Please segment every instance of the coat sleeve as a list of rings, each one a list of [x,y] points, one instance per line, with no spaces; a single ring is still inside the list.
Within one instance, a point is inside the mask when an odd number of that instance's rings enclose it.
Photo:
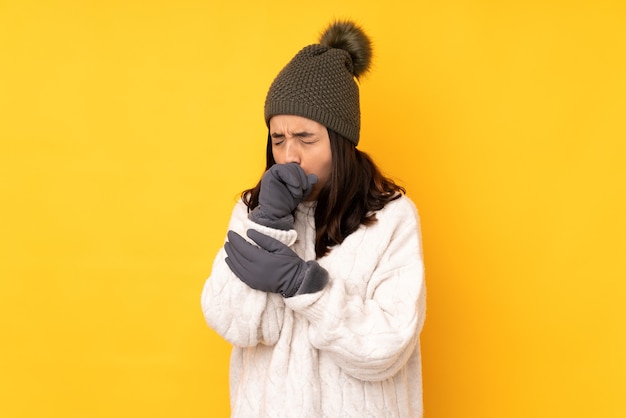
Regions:
[[[225,262],[226,255],[223,245],[214,260],[211,273],[204,286],[201,297],[202,310],[206,321],[210,327],[233,345],[241,347],[250,347],[259,344],[272,345],[276,343],[279,337],[283,321],[285,307],[283,297],[277,294],[262,292],[251,288],[244,283],[233,273]],[[296,231],[283,231],[275,230],[256,224],[248,219],[246,206],[240,200],[235,207],[232,214],[228,229],[236,232],[247,239],[246,233],[247,229],[253,228],[273,237],[288,245],[292,245],[295,240]]]
[[[312,294],[297,296],[286,300],[287,306],[309,319],[309,337],[315,348],[327,353],[349,376],[366,381],[377,381],[390,378],[404,366],[416,348],[424,319],[425,311],[425,296],[424,273],[419,221],[416,209],[408,198],[404,197],[391,203],[376,215],[378,220],[368,233],[370,237],[351,250],[360,254],[354,258],[354,274],[359,274],[359,265],[368,263],[367,259],[375,259],[375,267],[369,277],[330,277],[329,285],[323,291]],[[348,285],[355,280],[367,280],[366,297],[350,290]]]

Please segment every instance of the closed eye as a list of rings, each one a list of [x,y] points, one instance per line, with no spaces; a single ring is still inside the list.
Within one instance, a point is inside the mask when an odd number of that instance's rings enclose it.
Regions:
[[[297,138],[298,138],[301,143],[306,144],[312,144],[318,141],[314,134],[309,132],[304,131],[302,132],[297,132],[292,135]]]
[[[272,141],[272,145],[277,146],[275,145],[279,145],[284,142],[285,136],[284,134],[274,133],[271,134]]]

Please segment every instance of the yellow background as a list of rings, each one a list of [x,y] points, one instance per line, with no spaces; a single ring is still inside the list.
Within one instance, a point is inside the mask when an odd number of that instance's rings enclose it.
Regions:
[[[0,417],[227,417],[228,345],[204,324],[198,297],[223,236],[236,195],[261,176],[266,132],[261,114],[268,85],[284,64],[334,17],[353,17],[368,30],[376,46],[372,73],[361,82],[363,126],[360,148],[373,156],[385,172],[406,186],[421,213],[427,271],[428,316],[422,337],[426,418],[550,417],[626,417],[626,197],[626,4],[622,1],[344,1],[68,1],[1,0],[0,11]]]

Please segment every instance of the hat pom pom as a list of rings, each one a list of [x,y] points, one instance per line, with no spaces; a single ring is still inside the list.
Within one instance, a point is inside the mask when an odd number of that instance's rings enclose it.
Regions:
[[[342,49],[348,52],[352,59],[353,65],[353,75],[357,78],[368,71],[370,67],[372,55],[372,48],[370,40],[361,27],[352,22],[347,20],[337,21],[330,24],[324,31],[320,37],[319,43],[327,47]]]

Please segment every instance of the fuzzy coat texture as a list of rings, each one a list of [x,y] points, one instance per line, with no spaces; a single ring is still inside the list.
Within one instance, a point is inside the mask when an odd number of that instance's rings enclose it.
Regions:
[[[317,262],[329,272],[329,283],[322,291],[288,298],[251,289],[235,276],[226,265],[224,249],[219,250],[201,296],[202,307],[207,324],[233,345],[230,366],[231,413],[233,417],[359,417],[423,417],[420,344],[419,337],[425,317],[425,290],[418,213],[409,198],[402,196],[377,212],[377,222],[370,226],[362,226]],[[288,245],[305,260],[315,259],[314,203],[304,202],[297,207],[294,229],[283,231],[262,226],[248,219],[246,206],[240,201],[233,210],[229,228],[245,237],[247,229],[252,228],[275,238]]]

